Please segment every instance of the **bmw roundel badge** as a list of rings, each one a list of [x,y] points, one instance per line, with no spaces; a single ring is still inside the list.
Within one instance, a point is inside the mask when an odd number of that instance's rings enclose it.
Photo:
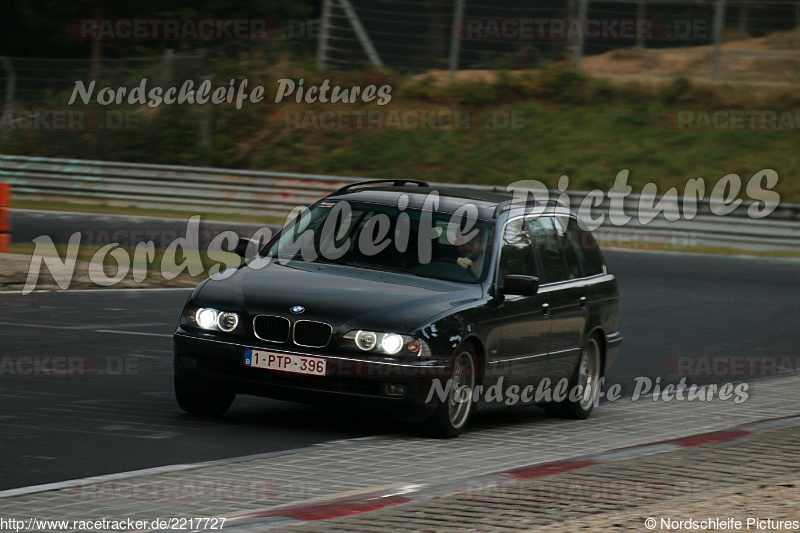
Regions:
[[[297,305],[290,308],[290,311],[295,314],[302,314],[305,310],[306,309],[302,306]]]

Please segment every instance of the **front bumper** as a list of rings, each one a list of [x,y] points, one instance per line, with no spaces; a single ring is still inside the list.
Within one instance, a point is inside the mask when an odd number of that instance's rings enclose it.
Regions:
[[[231,339],[221,339],[180,329],[173,336],[175,378],[208,390],[224,390],[270,398],[314,404],[343,403],[365,408],[391,412],[398,416],[415,419],[430,415],[436,407],[436,401],[425,402],[435,379],[441,379],[444,386],[448,377],[446,361],[435,359],[389,361],[385,358],[333,355],[294,348],[290,350]],[[326,376],[319,376],[248,367],[244,365],[244,353],[248,348],[295,354],[327,359]],[[406,392],[401,398],[386,395],[386,385],[404,385]]]

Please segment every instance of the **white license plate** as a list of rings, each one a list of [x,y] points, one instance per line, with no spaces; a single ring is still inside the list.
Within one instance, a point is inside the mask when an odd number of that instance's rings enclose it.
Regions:
[[[326,375],[326,360],[322,358],[289,354],[262,350],[246,349],[244,362],[245,366],[303,374],[317,375],[322,376]]]

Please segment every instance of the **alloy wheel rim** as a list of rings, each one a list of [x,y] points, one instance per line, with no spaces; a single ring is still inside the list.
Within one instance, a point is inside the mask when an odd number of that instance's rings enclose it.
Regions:
[[[454,428],[460,428],[465,425],[472,407],[472,393],[475,383],[475,368],[473,359],[468,352],[462,352],[455,360],[453,365],[452,386],[448,403],[448,409],[450,421]]]
[[[593,405],[599,389],[600,359],[599,346],[595,338],[590,338],[584,350],[579,364],[578,375],[578,384],[581,388],[581,397],[578,405],[585,411],[589,410]]]

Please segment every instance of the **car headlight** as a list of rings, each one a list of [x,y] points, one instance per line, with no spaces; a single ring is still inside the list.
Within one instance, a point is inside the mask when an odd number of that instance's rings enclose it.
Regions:
[[[369,331],[365,331],[359,330],[354,337],[355,342],[358,348],[364,351],[369,351],[377,345],[377,335],[373,332]]]
[[[382,339],[381,346],[384,351],[389,354],[396,354],[403,347],[404,343],[402,336],[395,334],[385,334]]]
[[[198,326],[204,329],[215,329],[217,325],[218,311],[208,308],[199,308],[195,313],[195,320]]]
[[[392,355],[400,354],[402,355],[431,356],[429,345],[424,341],[411,336],[392,333],[376,332],[364,330],[355,330],[347,333],[344,338],[352,343],[354,348],[364,352],[371,352]]]
[[[235,330],[238,326],[240,321],[238,313],[223,311],[211,308],[197,307],[187,307],[184,312],[181,321],[182,325],[194,326],[206,330],[214,331],[231,332]]]

